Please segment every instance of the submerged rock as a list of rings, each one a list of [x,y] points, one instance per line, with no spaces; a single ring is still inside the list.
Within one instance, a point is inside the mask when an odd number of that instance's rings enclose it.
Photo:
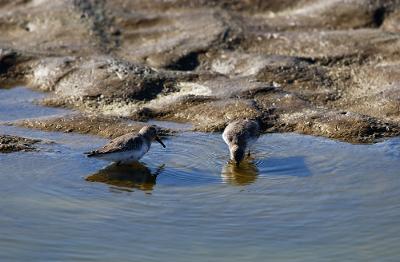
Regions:
[[[40,140],[21,137],[8,135],[0,135],[0,153],[9,153],[19,151],[32,151],[36,150],[34,146],[36,143],[40,142]]]

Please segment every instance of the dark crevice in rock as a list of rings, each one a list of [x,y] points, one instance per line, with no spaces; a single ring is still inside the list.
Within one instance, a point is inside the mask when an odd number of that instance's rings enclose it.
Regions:
[[[142,101],[145,100],[150,100],[154,98],[163,91],[164,87],[164,80],[160,79],[158,81],[154,80],[144,81],[142,90],[137,93],[134,97],[129,97],[130,99]]]
[[[0,46],[0,84],[4,87],[13,87],[22,84],[26,84],[26,76],[32,69],[28,66],[24,66],[24,64],[29,62],[35,60],[36,55],[32,54],[22,53],[18,51],[10,49],[3,49],[2,50]]]
[[[380,7],[376,9],[373,14],[373,21],[376,27],[380,27],[383,23],[386,15],[386,8],[384,7]]]
[[[7,73],[8,69],[14,65],[16,64],[17,57],[17,53],[15,52],[9,52],[2,54],[1,49],[0,52],[0,74],[2,74]]]
[[[199,53],[201,52],[190,52],[190,53],[182,57],[173,63],[169,65],[166,66],[166,69],[182,71],[191,71],[196,69],[199,65]]]

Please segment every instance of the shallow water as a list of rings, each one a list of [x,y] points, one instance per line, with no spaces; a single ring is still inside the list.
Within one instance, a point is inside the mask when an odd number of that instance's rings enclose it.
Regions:
[[[39,99],[44,98],[47,94],[40,92],[33,92],[25,88],[21,87],[17,87],[10,89],[0,89],[0,122],[6,121],[10,121],[28,118],[56,115],[62,114],[67,112],[67,110],[51,108],[37,106],[34,102],[38,101]]]
[[[139,165],[128,167],[107,166],[107,162],[85,158],[82,152],[103,144],[106,140],[90,136],[37,131],[0,125],[0,132],[45,139],[57,142],[40,144],[40,152],[22,152],[0,155],[0,261],[267,261],[398,261],[400,232],[400,139],[396,138],[372,145],[353,145],[320,138],[291,134],[269,134],[261,137],[250,159],[239,169],[226,163],[229,155],[219,134],[209,134],[184,132],[165,141],[166,149],[155,143]],[[34,106],[50,114],[59,112]],[[0,90],[0,104],[5,93],[11,90]],[[26,97],[34,93],[24,90]]]

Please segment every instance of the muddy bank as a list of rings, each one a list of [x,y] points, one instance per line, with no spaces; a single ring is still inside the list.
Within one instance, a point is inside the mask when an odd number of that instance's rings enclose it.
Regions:
[[[37,119],[29,119],[15,122],[10,124],[18,126],[38,129],[46,131],[54,131],[70,133],[70,132],[95,135],[111,139],[132,132],[137,133],[147,123],[130,121],[124,118],[100,116],[77,114],[59,117],[54,117],[45,119],[41,118]],[[172,135],[174,131],[158,127],[158,132],[160,136],[165,136]]]
[[[35,151],[36,149],[34,145],[35,144],[39,142],[40,142],[40,140],[21,137],[8,135],[0,135],[0,153],[8,153],[20,151]]]
[[[190,122],[198,131],[221,131],[229,121],[240,118],[256,118],[262,120],[265,132],[295,132],[332,138],[355,143],[367,143],[400,134],[400,60],[399,1],[341,0],[328,1],[316,0],[281,1],[206,1],[200,0],[152,1],[59,1],[49,4],[42,1],[20,1],[0,4],[0,86],[7,87],[20,83],[32,88],[48,91],[52,94],[43,101],[44,105],[72,108],[83,113],[84,117],[68,117],[45,120],[26,120],[22,125],[34,128],[95,134],[107,137],[133,130],[121,124],[121,119],[139,121],[157,119]]]

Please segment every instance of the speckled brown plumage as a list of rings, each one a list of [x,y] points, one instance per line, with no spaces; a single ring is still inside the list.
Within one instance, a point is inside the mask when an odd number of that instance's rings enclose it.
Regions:
[[[151,142],[155,140],[159,142],[164,148],[165,146],[157,136],[157,131],[156,127],[152,126],[145,126],[140,130],[138,134],[130,133],[123,135],[112,140],[109,143],[102,147],[93,151],[86,153],[88,157],[94,157],[107,160],[113,161],[118,163],[121,162],[127,162],[136,161],[140,159],[143,155],[147,153],[151,146]]]
[[[236,163],[240,163],[243,159],[246,151],[248,149],[253,145],[260,135],[260,129],[259,124],[255,121],[245,119],[247,120],[239,120],[229,123],[225,129],[222,136],[225,142],[229,148],[231,159],[235,161]]]

